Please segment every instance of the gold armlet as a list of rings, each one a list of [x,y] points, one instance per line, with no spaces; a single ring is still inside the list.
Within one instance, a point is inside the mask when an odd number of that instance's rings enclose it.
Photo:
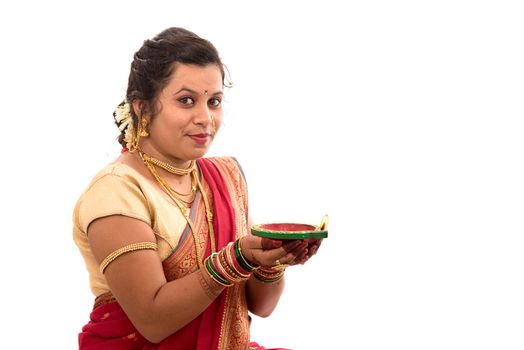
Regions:
[[[143,250],[148,249],[157,250],[157,244],[153,242],[138,242],[140,243],[135,243],[127,245],[116,250],[111,253],[101,262],[100,266],[100,270],[102,274],[103,274],[108,265],[120,256],[126,253],[138,250]]]

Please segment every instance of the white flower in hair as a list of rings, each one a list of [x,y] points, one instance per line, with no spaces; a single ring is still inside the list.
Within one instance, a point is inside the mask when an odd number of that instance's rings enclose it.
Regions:
[[[122,130],[131,120],[130,107],[129,103],[126,102],[126,103],[119,105],[115,111],[115,119],[119,124],[119,129]]]
[[[128,149],[132,140],[134,128],[130,111],[130,104],[126,102],[118,106],[114,113],[114,117],[116,122],[118,123],[118,127],[120,131],[124,131],[124,140],[127,145]]]
[[[129,122],[129,126],[125,129],[124,134],[124,139],[122,139],[126,142],[126,146],[129,150],[132,142],[132,140],[134,133],[133,126],[132,122]]]

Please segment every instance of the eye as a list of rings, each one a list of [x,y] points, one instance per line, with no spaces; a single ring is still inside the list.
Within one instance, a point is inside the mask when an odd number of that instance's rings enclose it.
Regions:
[[[217,98],[211,98],[208,102],[208,103],[211,107],[215,107],[215,108],[220,106],[221,104],[221,99]]]
[[[194,104],[194,101],[192,97],[187,96],[180,98],[178,101],[184,105],[189,106],[190,106]]]

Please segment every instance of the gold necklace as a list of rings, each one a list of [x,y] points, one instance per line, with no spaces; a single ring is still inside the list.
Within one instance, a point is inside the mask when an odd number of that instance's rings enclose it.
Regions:
[[[196,162],[194,160],[190,161],[190,164],[188,168],[184,169],[179,168],[175,167],[168,163],[164,162],[152,157],[141,150],[139,148],[139,153],[142,159],[146,161],[154,164],[173,174],[182,176],[185,175],[189,174],[193,171],[194,171],[196,166]]]
[[[138,148],[139,155],[143,161],[154,164],[171,173],[176,175],[183,176],[188,174],[192,174],[195,168],[196,163],[193,159],[187,169],[183,169],[177,168],[167,163],[152,157]],[[177,194],[179,199],[190,206],[193,201],[196,194],[196,181],[193,175],[191,182],[191,187],[189,193],[182,193],[173,188],[165,183],[169,187],[171,191]],[[181,198],[179,198],[183,196],[191,196],[192,198],[187,201]]]
[[[189,212],[188,208],[181,204],[179,200],[170,190],[166,180],[159,175],[152,162],[149,162],[142,158],[146,166],[156,180],[180,210],[188,224],[195,244],[195,250],[197,259],[197,263],[200,269],[202,269],[202,259],[200,255],[200,241],[197,235],[192,221],[189,216]],[[195,167],[193,176],[196,180],[198,188],[199,188],[203,198],[206,213],[206,217],[208,226],[208,230],[212,253],[216,252],[216,246],[214,236],[214,231],[212,222],[213,216],[210,206],[198,176],[196,168]]]
[[[184,203],[184,206],[190,208],[193,202],[196,197],[196,187],[193,183],[192,186],[192,191],[185,196],[191,195],[190,199],[186,199],[182,198],[183,195],[181,194],[169,185],[166,180],[159,176],[159,174],[151,163],[146,163],[153,167],[153,170],[158,177],[157,179],[156,177],[157,182],[161,183],[162,187],[169,192],[170,192],[173,197],[174,197],[180,202]],[[194,177],[195,177],[193,174],[192,179],[192,183],[195,182]]]

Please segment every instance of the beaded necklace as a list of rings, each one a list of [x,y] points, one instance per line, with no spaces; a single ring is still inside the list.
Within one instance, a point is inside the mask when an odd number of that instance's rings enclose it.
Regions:
[[[190,213],[189,208],[183,205],[182,203],[190,204],[194,199],[196,195],[196,187],[200,190],[204,203],[205,210],[212,253],[216,252],[216,246],[214,237],[213,220],[213,214],[209,203],[198,175],[198,169],[195,161],[191,161],[190,166],[186,169],[177,168],[152,157],[139,150],[138,153],[146,166],[155,179],[166,193],[177,206],[181,212],[188,224],[195,244],[195,251],[199,268],[202,268],[202,259],[200,255],[200,241],[198,237],[192,221],[189,215]],[[193,196],[190,203],[180,198],[180,193],[173,189],[164,178],[159,175],[155,165],[160,167],[173,174],[181,176],[188,175],[192,176],[192,188]]]

